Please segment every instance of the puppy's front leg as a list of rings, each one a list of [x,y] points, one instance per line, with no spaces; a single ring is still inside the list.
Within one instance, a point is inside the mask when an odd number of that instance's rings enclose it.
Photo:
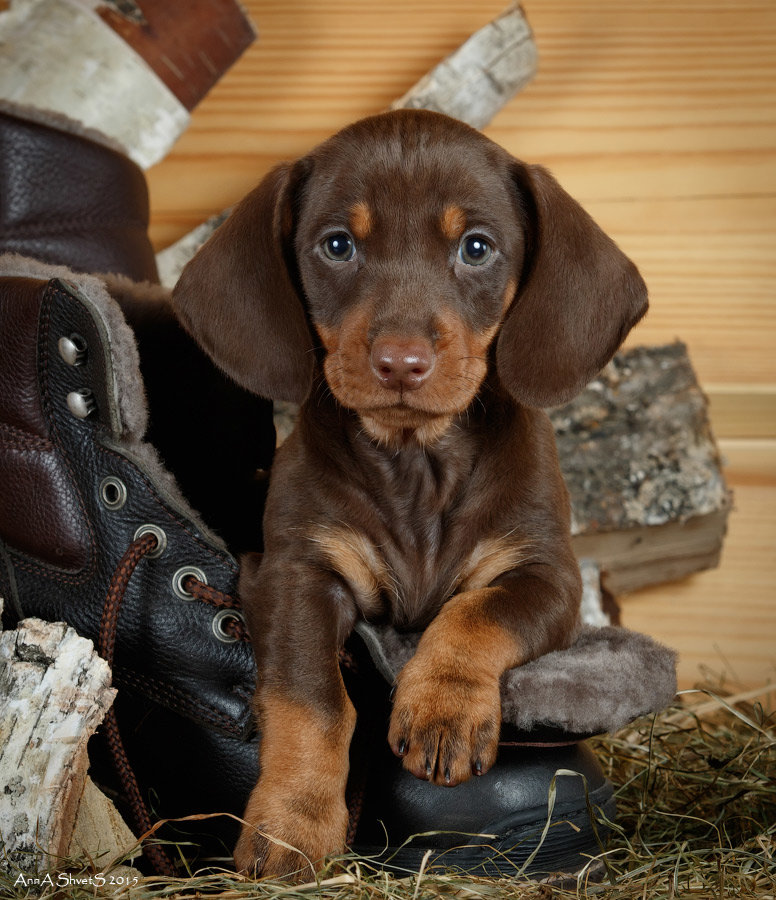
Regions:
[[[491,586],[463,592],[448,600],[422,636],[416,652],[398,676],[388,740],[395,754],[402,757],[405,768],[421,779],[452,786],[487,771],[496,759],[501,720],[500,681],[503,672],[551,650],[568,646],[575,637],[580,589],[578,570],[571,566],[559,571],[548,566],[530,565],[497,579]]]
[[[326,583],[324,576],[294,566],[268,563],[258,569],[249,559],[243,565],[241,592],[256,652],[258,671],[256,702],[260,732],[260,776],[248,802],[244,816],[245,822],[234,855],[237,867],[244,872],[280,877],[297,872],[309,879],[322,857],[344,848],[348,819],[345,797],[349,747],[355,723],[355,711],[347,695],[339,668],[338,652],[350,624],[344,617],[335,586]]]

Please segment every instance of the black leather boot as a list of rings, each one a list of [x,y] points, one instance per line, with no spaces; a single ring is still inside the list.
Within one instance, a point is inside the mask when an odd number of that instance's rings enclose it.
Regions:
[[[348,794],[351,823],[350,843],[373,867],[389,869],[400,875],[410,872],[456,870],[480,876],[501,877],[531,876],[537,879],[559,873],[576,873],[587,867],[589,879],[600,878],[602,867],[590,863],[601,851],[617,815],[613,788],[583,737],[564,730],[537,726],[529,732],[504,722],[496,762],[487,773],[451,788],[424,782],[407,772],[391,751],[386,739],[391,711],[389,673],[373,662],[375,632],[359,628],[350,641],[349,661],[353,661],[358,674],[343,669],[346,686],[359,714],[351,752],[351,775]]]
[[[373,858],[377,864],[395,871],[436,871],[453,869],[480,876],[511,877],[527,874],[535,878],[578,871],[602,851],[617,813],[613,788],[587,744],[579,742],[534,745],[501,741],[496,765],[488,773],[451,789],[421,782],[388,759],[385,765],[395,769],[389,778],[373,779],[366,796],[366,806],[357,842],[362,853]]]
[[[118,690],[116,716],[127,754],[149,806],[165,817],[205,812],[241,813],[245,799],[257,776],[256,738],[250,705],[256,675],[234,594],[238,565],[226,546],[195,513],[153,446],[146,442],[147,408],[135,337],[99,279],[48,269],[16,257],[1,257],[0,328],[4,342],[0,366],[0,584],[9,626],[25,616],[68,622],[103,649],[112,644],[113,681]],[[208,435],[209,412],[203,404],[200,421],[178,423],[186,442],[195,449],[201,428]],[[223,836],[229,851],[237,826],[227,818],[207,829]],[[271,412],[267,405],[248,397],[268,434],[272,435]],[[260,539],[261,507],[254,509],[255,536]],[[212,470],[203,476],[218,484],[221,473]],[[218,432],[217,439],[228,443],[231,436]]]

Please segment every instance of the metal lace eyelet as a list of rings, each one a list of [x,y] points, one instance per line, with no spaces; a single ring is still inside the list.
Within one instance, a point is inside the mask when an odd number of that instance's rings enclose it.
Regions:
[[[86,359],[87,349],[87,342],[81,335],[74,333],[69,336],[63,336],[58,339],[58,350],[61,358],[67,365],[74,366],[78,366],[83,365]]]
[[[135,532],[133,540],[137,540],[147,534],[153,534],[157,540],[157,546],[145,555],[149,558],[157,558],[163,554],[167,546],[167,537],[165,532],[158,526],[151,524],[143,524]]]
[[[172,588],[175,595],[180,599],[189,601],[195,599],[194,595],[186,589],[184,585],[187,578],[192,577],[203,584],[208,585],[206,576],[202,570],[194,566],[183,566],[175,572],[172,578]]]
[[[99,495],[102,502],[106,508],[113,511],[121,509],[126,503],[128,496],[126,485],[117,476],[106,476],[101,482],[99,488]]]
[[[244,624],[245,620],[241,612],[233,609],[221,609],[214,617],[212,623],[212,629],[215,636],[221,641],[225,643],[233,643],[238,641],[238,638],[226,630],[226,625],[231,621]]]

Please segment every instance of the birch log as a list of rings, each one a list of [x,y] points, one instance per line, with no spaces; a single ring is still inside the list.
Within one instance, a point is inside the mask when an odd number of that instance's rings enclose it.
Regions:
[[[535,76],[537,68],[538,55],[531,29],[521,7],[515,3],[498,17],[470,37],[465,43],[428,73],[405,94],[391,105],[392,109],[407,108],[428,109],[449,115],[479,129],[485,127],[505,104]]]
[[[76,815],[68,848],[68,856],[76,858],[89,857],[101,871],[113,870],[116,861],[141,855],[137,840],[110,799],[87,777]],[[125,866],[124,874],[134,871]]]
[[[64,624],[26,618],[16,630],[0,634],[0,831],[4,848],[1,865],[15,864],[23,871],[40,871],[68,853],[86,782],[88,765],[87,742],[113,701],[116,692],[110,687],[111,674],[107,663],[97,655],[92,643]],[[93,844],[89,853],[100,852]]]
[[[214,0],[208,3],[181,4],[160,0],[105,2],[98,0],[11,0],[10,4],[0,2],[0,109],[41,123],[87,135],[120,148],[144,169],[163,158],[189,124],[190,111],[255,38],[255,31],[236,0]]]

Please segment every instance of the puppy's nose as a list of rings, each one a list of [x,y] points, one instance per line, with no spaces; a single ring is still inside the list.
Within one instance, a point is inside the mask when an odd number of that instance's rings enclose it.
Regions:
[[[375,340],[371,352],[371,365],[377,377],[384,387],[394,391],[413,390],[420,388],[434,367],[435,355],[433,349],[428,341],[418,338],[406,339],[389,336]]]

